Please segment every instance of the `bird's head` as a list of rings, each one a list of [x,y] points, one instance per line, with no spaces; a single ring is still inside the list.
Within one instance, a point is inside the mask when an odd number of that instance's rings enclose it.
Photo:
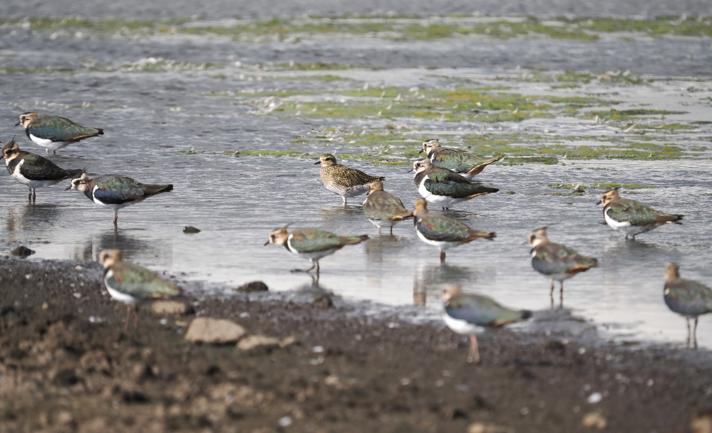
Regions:
[[[287,242],[289,236],[288,227],[290,225],[285,225],[285,226],[275,229],[270,233],[268,239],[264,244],[265,246],[270,244],[285,245]]]
[[[418,218],[424,215],[428,212],[427,206],[427,202],[425,199],[421,198],[415,201],[413,215],[417,218]]]
[[[24,112],[26,113],[22,113],[19,117],[19,121],[16,125],[16,126],[20,125],[24,128],[26,129],[30,124],[38,118],[38,113],[36,112]]]
[[[68,188],[67,186],[67,190],[77,190],[83,192],[87,191],[89,188],[89,183],[93,180],[87,176],[86,172],[83,172],[79,178],[72,179]]]
[[[108,249],[106,250],[102,250],[99,255],[99,262],[106,270],[118,263],[122,261],[122,255],[120,250],[116,249]]]
[[[439,140],[437,138],[434,138],[426,140],[422,143],[422,148],[420,152],[421,153],[425,153],[425,155],[429,155],[434,149],[437,149],[441,147]]]
[[[15,141],[14,136],[10,141],[4,144],[2,148],[2,158],[6,160],[6,161],[10,161],[20,155],[20,150],[19,146]]]
[[[534,229],[529,235],[528,239],[529,245],[533,248],[537,246],[548,242],[547,227],[539,227],[541,228]]]
[[[446,303],[448,302],[453,298],[460,295],[462,291],[461,287],[452,285],[448,286],[446,286],[442,291],[441,297],[443,302]]]
[[[370,195],[371,193],[384,190],[383,181],[379,179],[376,179],[368,184],[369,190],[368,194]]]
[[[321,164],[322,167],[337,165],[336,157],[334,155],[330,154],[323,154],[319,156],[319,160],[314,164]]]
[[[429,160],[425,159],[421,159],[413,162],[412,170],[410,170],[416,174],[420,173],[432,167],[432,163]]]
[[[606,206],[610,203],[616,201],[620,199],[619,189],[620,188],[616,187],[604,193],[597,204],[601,205]]]
[[[665,280],[669,282],[680,278],[679,269],[679,265],[673,262],[671,262],[667,264],[665,272]]]

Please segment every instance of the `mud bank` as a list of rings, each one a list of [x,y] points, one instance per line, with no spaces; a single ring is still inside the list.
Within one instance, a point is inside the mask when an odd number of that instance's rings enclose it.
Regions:
[[[712,365],[709,352],[597,342],[593,344],[545,333],[500,331],[481,336],[483,363],[479,367],[465,363],[466,342],[437,323],[414,324],[392,318],[357,316],[348,305],[331,306],[320,296],[311,301],[260,301],[260,294],[192,299],[195,312],[187,316],[160,318],[143,308],[137,328],[123,330],[124,308],[108,299],[102,285],[99,265],[56,261],[33,262],[4,258],[0,260],[1,317],[0,354],[0,432],[213,431],[258,432],[280,431],[309,432],[341,431],[524,432],[572,432],[577,431],[676,432],[691,431],[691,425],[712,414]],[[232,346],[206,346],[183,341],[186,326],[194,316],[222,317],[242,324],[250,333],[296,338],[296,343],[284,348],[243,352]]]

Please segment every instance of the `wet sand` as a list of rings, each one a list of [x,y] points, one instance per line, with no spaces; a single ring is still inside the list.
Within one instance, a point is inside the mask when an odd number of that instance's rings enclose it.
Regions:
[[[479,367],[465,363],[466,343],[437,322],[416,324],[386,314],[375,316],[353,314],[353,305],[338,302],[331,308],[323,297],[259,301],[263,294],[193,299],[194,312],[186,316],[161,319],[145,308],[140,311],[138,327],[123,331],[124,307],[110,300],[101,283],[101,270],[98,264],[57,261],[31,262],[3,257],[0,261],[1,314],[0,355],[0,432],[223,431],[248,432],[292,431],[471,432],[594,431],[605,424],[605,431],[632,432],[685,432],[698,415],[712,416],[712,365],[709,351],[694,351],[668,346],[642,346],[533,331],[524,332],[505,330],[487,333],[480,337],[483,362]],[[295,344],[271,351],[241,352],[233,345],[219,346],[196,345],[183,340],[184,329],[194,316],[227,318],[243,325],[249,332],[297,339]]]

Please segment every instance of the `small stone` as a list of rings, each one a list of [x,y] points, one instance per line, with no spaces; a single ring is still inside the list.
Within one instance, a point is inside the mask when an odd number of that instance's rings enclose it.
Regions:
[[[69,411],[63,410],[59,412],[58,411],[56,418],[56,419],[59,424],[66,425],[71,424],[74,420],[73,416],[72,415]]]
[[[241,292],[264,292],[269,290],[268,286],[264,282],[260,281],[253,281],[242,285],[237,288],[236,291]]]
[[[317,308],[322,309],[328,309],[333,307],[334,306],[332,297],[330,295],[326,294],[321,294],[313,299],[312,304],[313,305]]]
[[[291,417],[289,416],[284,416],[278,420],[278,425],[283,428],[288,427],[292,424],[293,421]]]
[[[256,349],[270,350],[281,346],[281,340],[277,338],[260,335],[251,335],[241,339],[240,340],[237,345],[237,349],[244,351],[250,351]]]
[[[712,409],[704,413],[699,414],[693,417],[690,422],[690,429],[692,433],[712,433]]]
[[[186,234],[196,234],[201,232],[201,230],[193,226],[184,226],[183,233]]]
[[[10,252],[11,255],[23,258],[35,254],[35,251],[24,246],[20,245],[12,250]]]
[[[153,314],[160,315],[182,315],[186,314],[190,312],[190,308],[188,304],[184,302],[180,301],[172,300],[161,300],[155,301],[151,304],[151,310]]]
[[[607,420],[600,411],[595,411],[587,413],[583,417],[581,423],[583,427],[601,430],[606,428],[607,424]]]
[[[483,422],[474,422],[468,426],[467,433],[511,433],[512,431],[510,428],[503,426],[495,424]]]
[[[587,401],[590,404],[595,404],[599,403],[602,399],[603,398],[601,394],[602,393],[596,392],[593,393],[588,396]]]
[[[224,344],[236,342],[247,333],[242,326],[228,320],[201,317],[195,319],[191,322],[185,335],[185,339],[192,342],[199,343]]]

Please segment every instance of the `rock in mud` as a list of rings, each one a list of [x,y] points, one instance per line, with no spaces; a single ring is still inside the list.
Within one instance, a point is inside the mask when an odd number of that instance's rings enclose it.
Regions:
[[[607,421],[604,415],[599,411],[594,411],[588,413],[584,415],[581,422],[582,426],[590,429],[594,429],[601,430],[605,429],[607,425]]]
[[[467,433],[511,433],[514,431],[507,427],[495,424],[483,422],[474,422],[468,426]]]
[[[253,281],[242,285],[237,288],[236,291],[241,292],[265,292],[269,290],[268,286],[264,282],[260,281]]]
[[[183,315],[188,313],[191,311],[191,307],[187,303],[183,301],[169,300],[159,300],[161,301],[156,301],[151,304],[151,310],[153,314],[166,316],[179,315]]]
[[[692,433],[712,433],[712,408],[705,413],[700,414],[693,417],[690,423],[690,429]]]
[[[11,250],[10,255],[11,253],[11,255],[23,258],[35,254],[35,251],[26,247],[22,245],[21,245]]]
[[[186,234],[196,234],[201,232],[201,230],[196,227],[192,226],[184,226],[183,233]]]
[[[327,294],[322,294],[317,296],[313,299],[312,304],[316,307],[322,309],[328,309],[333,307],[334,305],[333,300],[331,296]]]
[[[292,336],[282,339],[257,334],[259,335],[251,335],[241,339],[237,345],[237,349],[244,351],[261,350],[270,351],[277,348],[283,348],[295,343],[296,339]]]
[[[185,336],[186,340],[197,343],[223,344],[232,343],[237,341],[246,334],[245,328],[229,320],[200,317],[193,320],[190,324]]]

